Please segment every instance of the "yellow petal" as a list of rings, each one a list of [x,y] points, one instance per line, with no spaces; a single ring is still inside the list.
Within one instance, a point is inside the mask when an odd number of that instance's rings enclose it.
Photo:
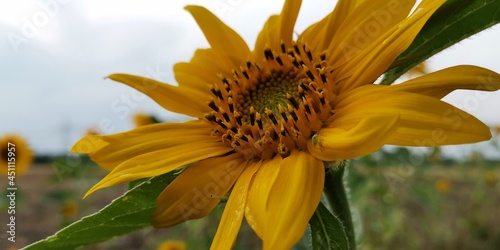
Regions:
[[[365,86],[352,92],[363,92],[363,89],[378,89],[378,92],[372,91],[363,98],[359,99],[359,94],[354,93],[358,98],[347,97],[343,99],[347,102],[354,100],[351,104],[346,104],[341,102],[341,106],[332,118],[328,127],[346,129],[356,126],[361,120],[368,116],[377,116],[398,115],[399,119],[395,125],[396,129],[393,131],[391,136],[385,139],[385,144],[390,144],[412,146],[434,146],[477,142],[490,139],[491,134],[487,126],[471,115],[447,103],[435,98],[423,95],[399,91],[390,91],[392,87],[386,86]]]
[[[192,121],[180,122],[176,122],[160,123],[152,124],[145,126],[135,128],[131,130],[125,132],[108,135],[102,137],[104,141],[111,143],[120,140],[133,138],[140,137],[154,133],[169,132],[166,130],[190,130],[190,133],[197,134],[206,134],[212,131],[212,126],[202,121],[198,120],[190,120]]]
[[[441,0],[432,1],[428,0],[424,0],[410,16],[380,36],[372,43],[368,47],[364,48],[346,63],[337,69],[337,74],[341,80],[348,77],[342,84],[342,91],[353,89],[362,85],[371,84],[389,67],[398,55],[407,49],[428,19],[445,1]],[[338,62],[339,65],[344,62]]]
[[[245,217],[248,224],[262,240],[264,236],[264,229],[267,225],[262,222],[267,220],[265,211],[267,206],[268,196],[268,192],[272,187],[278,176],[280,168],[280,165],[283,159],[278,155],[270,160],[265,161],[259,171],[255,178],[257,178],[252,183],[247,202],[247,208],[245,211]]]
[[[176,80],[179,84],[179,86],[190,89],[194,91],[198,91],[200,94],[204,94],[209,93],[210,89],[210,85],[218,80],[216,72],[212,74],[203,71],[205,70],[189,63],[178,63],[174,65],[174,75]]]
[[[313,51],[321,52],[329,47],[331,42],[337,34],[337,30],[343,25],[352,25],[349,23],[344,23],[345,18],[351,14],[354,10],[357,5],[363,1],[349,0],[340,0],[335,6],[335,10],[320,21],[314,24],[309,27],[300,35],[298,40],[306,41],[307,43]]]
[[[337,119],[331,125],[331,127],[321,129],[308,143],[308,149],[315,157],[324,161],[332,161],[346,159],[350,159],[369,154],[374,152],[384,145],[387,139],[394,133],[398,119],[398,113],[394,114],[372,114],[369,116],[357,116],[358,120],[349,120],[350,129],[346,126],[340,126],[345,119],[341,116],[337,115]],[[346,119],[350,119],[351,117],[346,116]]]
[[[175,77],[180,86],[193,90],[199,91],[199,93],[204,94],[209,93],[210,89],[209,87],[214,83],[220,83],[222,79],[218,76],[221,74],[226,77],[231,77],[232,75],[231,69],[235,68],[230,64],[225,63],[213,49],[198,49],[189,63],[178,63],[174,65],[174,71]]]
[[[271,16],[267,21],[263,29],[259,34],[257,38],[254,51],[258,54],[253,55],[257,58],[263,58],[263,52],[266,46],[276,51],[281,51],[280,47],[282,41],[284,42],[286,47],[290,48],[292,43],[292,39],[294,26],[300,9],[301,4],[302,0],[286,0],[281,13],[279,16]]]
[[[416,1],[365,1],[358,6],[349,16],[347,16],[335,35],[334,39],[329,41],[329,45],[328,49],[333,52],[330,56],[330,63],[343,64],[359,53],[365,48],[376,42],[382,36],[387,36],[387,32],[396,25],[406,18],[414,5]]]
[[[158,150],[169,148],[179,144],[179,142],[194,142],[202,140],[217,140],[217,138],[210,136],[210,127],[206,124],[200,121],[190,121],[181,123],[161,123],[144,126],[126,132],[103,136],[96,135],[84,137],[71,148],[72,153],[84,153],[89,154],[90,158],[101,166],[110,171],[118,165],[123,162],[139,155]]]
[[[242,157],[238,154],[231,154],[231,155],[207,159],[199,162],[183,171],[172,183],[170,183],[157,199],[158,205],[152,219],[152,224],[156,227],[169,227],[184,221],[204,217],[214,209],[220,201],[223,196],[228,192],[242,172],[244,166]]]
[[[263,241],[263,249],[289,249],[295,245],[303,236],[309,220],[314,212],[320,200],[324,183],[324,176],[325,170],[322,162],[306,152],[300,151],[294,151],[290,156],[280,161],[279,165],[274,162],[270,164],[265,163],[258,172],[252,184],[250,191],[248,211],[245,215],[250,216],[256,219],[255,223],[259,224]],[[277,172],[269,179],[264,168],[273,168],[272,172]]]
[[[218,250],[227,249],[232,249],[241,225],[247,200],[248,190],[255,173],[259,170],[262,162],[250,162],[245,168],[243,172],[236,182],[225,207],[220,223],[210,249]]]
[[[495,72],[477,66],[462,65],[448,68],[421,76],[403,83],[391,86],[391,89],[395,91],[404,91],[413,93],[417,93],[430,96],[441,99],[442,98],[451,92],[458,89],[480,90],[487,91],[494,91],[500,89],[500,75]]]
[[[204,7],[191,5],[184,8],[189,11],[195,19],[205,36],[210,45],[219,55],[223,55],[231,63],[236,70],[240,65],[244,65],[250,54],[250,50],[245,42],[235,31],[230,28]]]
[[[268,201],[269,221],[272,221],[266,229],[264,239],[264,249],[289,249],[301,239],[306,229],[308,223],[317,206],[320,201],[324,184],[324,178],[325,170],[322,162],[306,152],[302,152],[293,153],[281,163],[278,177],[269,195]]]
[[[179,144],[169,148],[146,153],[140,155],[125,161],[116,167],[106,176],[89,190],[85,195],[86,196],[99,189],[115,185],[122,183],[148,177],[158,176],[194,162],[212,157],[219,156],[232,151],[232,148],[228,147],[220,142],[208,141],[196,141],[184,143],[179,141]]]
[[[112,143],[102,148],[91,155],[93,160],[98,163],[103,164],[130,159],[136,156],[150,152],[166,149],[184,143],[203,141],[214,141],[218,140],[209,134],[201,135],[189,133],[198,131],[183,130],[177,129],[179,130],[172,130],[143,136],[134,138],[127,139]]]
[[[205,130],[206,126],[201,129],[189,129],[180,127],[182,123],[178,126],[164,126],[166,129],[162,131],[124,136],[121,140],[113,140],[107,145],[99,150],[94,152],[93,156],[95,156],[97,162],[106,162],[115,158],[124,158],[124,156],[129,156],[129,158],[145,153],[161,149],[164,149],[178,145],[183,143],[201,141],[216,141],[220,140],[216,137],[211,136],[209,130]],[[117,137],[119,135],[113,135]]]
[[[88,135],[78,140],[80,141],[76,142],[70,150],[71,153],[82,154],[88,154],[91,159],[107,170],[110,171],[115,167],[117,163],[109,164],[100,164],[93,156],[93,154],[108,145],[110,144],[104,140],[102,135]]]
[[[272,48],[271,44],[270,46],[270,41],[272,41],[277,40],[273,37],[275,37],[276,33],[275,34],[276,27],[279,23],[279,15],[273,15],[268,18],[268,19],[264,25],[256,40],[254,51],[253,55],[256,60],[264,58],[264,52],[263,52],[266,48],[267,47]],[[275,43],[274,41],[273,44]]]
[[[225,62],[217,52],[213,49],[197,49],[194,54],[189,63],[203,69],[204,73],[208,73],[212,75],[222,74],[228,77],[232,76],[232,70],[234,69],[231,64]]]
[[[71,153],[82,154],[90,154],[97,151],[108,144],[108,143],[104,140],[102,135],[88,135],[78,140],[80,141],[76,142],[70,150]]]
[[[155,80],[137,76],[125,74],[115,74],[108,76],[108,78],[122,83],[134,88],[139,91],[147,95],[164,108],[174,112],[188,115],[194,117],[201,117],[210,110],[206,103],[209,99],[208,92],[206,96],[202,95],[197,92],[185,88],[181,88],[162,83]]]

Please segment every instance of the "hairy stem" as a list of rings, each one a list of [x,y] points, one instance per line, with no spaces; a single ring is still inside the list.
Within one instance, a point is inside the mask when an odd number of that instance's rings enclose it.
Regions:
[[[349,246],[350,250],[356,250],[356,243],[353,223],[350,209],[348,197],[346,191],[345,184],[343,178],[346,166],[346,162],[342,162],[338,167],[331,167],[328,165],[335,164],[335,163],[324,162],[329,169],[325,177],[325,181],[324,192],[327,198],[327,200],[332,210],[332,213],[340,219],[345,227],[345,231],[349,241]]]

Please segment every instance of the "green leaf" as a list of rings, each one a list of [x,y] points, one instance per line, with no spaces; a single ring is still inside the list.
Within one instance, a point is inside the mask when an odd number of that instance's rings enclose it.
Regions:
[[[424,26],[413,42],[406,51],[401,54],[394,62],[384,76],[382,84],[388,85],[392,83],[403,74],[420,63],[432,56],[456,43],[500,22],[500,1],[496,0],[449,0],[437,10]]]
[[[100,242],[150,226],[150,219],[156,207],[156,198],[169,183],[176,177],[172,172],[161,176],[151,178],[133,188],[104,208],[96,213],[86,217],[62,229],[54,235],[25,247],[26,250],[49,249],[53,250],[62,249],[72,249],[83,246]]]
[[[349,245],[347,236],[341,221],[338,218],[331,214],[329,210],[320,202],[315,212],[309,222],[311,229],[311,233],[312,245],[313,249],[319,249],[324,250],[337,249],[345,250],[349,249]]]

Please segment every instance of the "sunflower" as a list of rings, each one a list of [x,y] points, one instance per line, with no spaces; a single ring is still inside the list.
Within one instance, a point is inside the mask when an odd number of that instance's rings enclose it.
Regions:
[[[0,169],[0,174],[5,175],[11,176],[14,172],[16,177],[25,174],[33,160],[33,153],[29,147],[26,141],[21,137],[17,135],[6,135],[0,138],[0,163],[2,167]]]
[[[264,249],[290,249],[303,235],[307,225],[321,198],[325,179],[325,162],[346,160],[372,153],[385,144],[409,146],[431,146],[477,142],[492,138],[488,127],[476,118],[440,100],[455,89],[496,90],[500,88],[500,74],[474,66],[455,66],[389,87],[373,83],[411,43],[426,21],[444,1],[423,1],[412,11],[415,1],[340,1],[331,13],[294,38],[294,26],[302,1],[287,0],[280,15],[271,16],[258,36],[252,51],[241,37],[206,9],[198,6],[187,6],[209,43],[211,48],[197,50],[190,62],[175,64],[174,69],[178,87],[142,77],[125,74],[112,74],[109,78],[133,87],[149,96],[165,109],[197,118],[183,123],[160,123],[139,127],[130,131],[101,137],[87,136],[74,145],[72,152],[87,154],[110,173],[88,191],[87,195],[99,189],[142,178],[160,175],[190,164],[159,196],[157,209],[152,218],[152,224],[157,227],[168,227],[207,215],[231,189],[218,229],[212,244],[212,249],[227,249],[233,246],[243,217],[262,240]]]

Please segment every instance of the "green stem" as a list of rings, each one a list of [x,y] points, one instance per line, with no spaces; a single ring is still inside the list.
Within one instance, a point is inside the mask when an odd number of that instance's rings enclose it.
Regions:
[[[326,172],[325,181],[324,192],[327,198],[327,200],[332,210],[332,213],[340,219],[344,225],[346,234],[348,238],[350,250],[356,250],[356,245],[354,229],[349,203],[343,178],[345,170],[346,164],[345,162],[341,162],[340,166],[331,168]],[[329,165],[331,163],[325,162],[325,165]]]

